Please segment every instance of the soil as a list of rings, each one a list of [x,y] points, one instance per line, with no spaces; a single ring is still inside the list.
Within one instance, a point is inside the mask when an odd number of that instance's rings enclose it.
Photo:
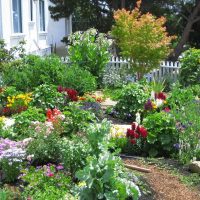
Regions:
[[[150,187],[151,195],[146,196],[142,194],[141,200],[151,200],[149,199],[156,200],[200,200],[200,190],[195,189],[187,186],[181,182],[177,176],[171,174],[167,169],[163,169],[159,168],[156,164],[150,164],[146,163],[144,164],[141,160],[129,159],[124,159],[124,163],[132,165],[131,164],[150,169],[152,171],[149,173],[142,173],[142,176],[147,185]]]

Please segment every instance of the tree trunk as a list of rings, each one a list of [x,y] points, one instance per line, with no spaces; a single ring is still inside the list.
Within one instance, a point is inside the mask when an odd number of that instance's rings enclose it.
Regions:
[[[176,61],[178,60],[178,58],[183,51],[185,50],[184,46],[187,42],[189,38],[190,34],[190,33],[192,29],[193,24],[200,20],[199,16],[198,18],[198,14],[200,11],[200,1],[198,2],[197,2],[195,7],[189,17],[186,25],[183,31],[181,38],[179,42],[173,51],[168,58],[169,60]]]

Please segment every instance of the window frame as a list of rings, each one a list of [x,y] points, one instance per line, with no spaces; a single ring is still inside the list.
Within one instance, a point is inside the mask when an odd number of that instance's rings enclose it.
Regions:
[[[12,0],[11,2],[12,8],[11,6],[12,16],[12,32],[15,34],[19,34],[23,33],[23,23],[22,8],[22,0]],[[17,12],[18,16],[19,14],[17,24],[17,30],[16,28],[14,22],[15,24],[14,13]],[[17,10],[16,8],[17,11],[14,11],[14,1],[16,1],[17,6]]]
[[[40,32],[46,32],[46,19],[45,4],[45,0],[39,0],[39,28]]]

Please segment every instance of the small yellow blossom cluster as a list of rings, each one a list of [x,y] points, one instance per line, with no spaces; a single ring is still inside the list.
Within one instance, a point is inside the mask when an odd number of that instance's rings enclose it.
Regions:
[[[12,107],[16,105],[20,105],[19,104],[22,106],[28,106],[28,105],[32,99],[31,97],[32,93],[26,93],[24,94],[19,94],[15,96],[8,96],[7,99],[8,104],[7,102],[7,107]]]
[[[0,118],[0,124],[4,122],[5,121],[5,117],[3,116],[1,117]]]
[[[127,127],[122,127],[118,125],[113,125],[111,128],[110,134],[111,138],[126,138]]]

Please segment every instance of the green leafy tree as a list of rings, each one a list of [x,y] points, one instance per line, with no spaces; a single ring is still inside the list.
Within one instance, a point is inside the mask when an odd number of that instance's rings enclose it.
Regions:
[[[131,68],[134,73],[136,72],[138,76],[138,79],[141,79],[145,74],[149,72],[153,69],[158,68],[160,61],[166,58],[170,51],[170,42],[174,37],[167,35],[166,28],[164,25],[166,21],[165,17],[158,18],[158,19],[149,13],[143,15],[140,10],[141,1],[138,1],[135,9],[131,11],[126,11],[125,9],[119,10],[114,13],[115,24],[112,30],[112,34],[115,38],[117,43],[121,50],[121,55],[126,58],[130,59]]]

